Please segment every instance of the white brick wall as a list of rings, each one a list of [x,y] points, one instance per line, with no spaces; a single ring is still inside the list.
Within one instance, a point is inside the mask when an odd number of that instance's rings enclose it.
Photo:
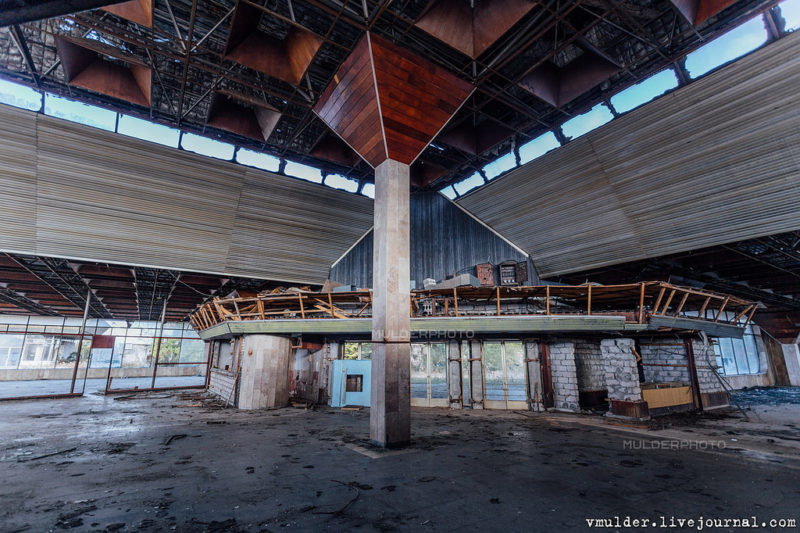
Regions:
[[[233,389],[235,381],[235,377],[233,373],[218,369],[212,368],[211,371],[209,386],[208,390],[217,395],[222,399],[229,402],[234,403],[236,399],[234,394],[231,393]]]
[[[647,366],[650,365],[688,365],[688,360],[685,347],[684,345],[675,345],[657,344],[640,344],[640,350],[644,365],[645,381],[650,382],[664,383],[669,382],[690,382],[690,378],[688,366]]]
[[[575,348],[573,342],[559,342],[549,344],[550,361],[553,383],[555,408],[563,410],[577,411],[579,408],[578,389],[578,385],[575,361]]]
[[[640,401],[642,397],[637,368],[636,359],[631,350],[634,346],[633,339],[605,339],[601,341],[601,351],[606,370],[606,381],[609,399],[627,401]]]
[[[715,374],[714,369],[718,369],[713,348],[710,344],[706,346],[702,341],[694,340],[692,344],[696,367],[699,386],[701,393],[721,392],[724,388]]]

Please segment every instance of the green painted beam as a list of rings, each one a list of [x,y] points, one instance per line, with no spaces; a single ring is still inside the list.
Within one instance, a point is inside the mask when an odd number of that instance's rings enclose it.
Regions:
[[[421,338],[425,333],[436,334],[443,332],[467,335],[474,333],[520,333],[621,331],[625,328],[625,318],[620,316],[568,316],[445,317],[412,318],[411,323],[412,334]],[[201,332],[200,336],[204,341],[246,334],[327,334],[331,335],[370,334],[372,325],[370,317],[363,319],[288,319],[233,321],[219,324]]]
[[[659,328],[663,327],[677,329],[703,331],[710,336],[717,337],[728,337],[742,339],[744,334],[744,327],[721,323],[716,323],[708,321],[681,317],[659,316],[654,316],[650,318],[650,325],[654,328]]]

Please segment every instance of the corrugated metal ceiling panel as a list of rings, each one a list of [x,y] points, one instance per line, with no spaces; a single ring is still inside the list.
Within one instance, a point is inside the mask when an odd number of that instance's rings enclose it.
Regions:
[[[726,243],[800,228],[800,92],[800,35],[791,35],[675,92],[630,113],[538,159],[459,200],[460,204],[530,253],[541,276],[546,277]]]

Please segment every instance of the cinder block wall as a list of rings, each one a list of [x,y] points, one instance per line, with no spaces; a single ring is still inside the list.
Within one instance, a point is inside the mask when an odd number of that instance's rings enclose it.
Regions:
[[[601,390],[606,388],[606,370],[603,360],[599,340],[577,340],[574,343],[578,390],[585,391]]]
[[[550,360],[554,392],[554,409],[573,411],[577,411],[579,407],[578,385],[575,361],[575,346],[573,342],[565,341],[549,343]]]
[[[642,397],[637,368],[636,359],[631,350],[634,346],[633,339],[605,339],[601,341],[601,349],[606,371],[606,380],[609,399],[624,401],[640,401]]]
[[[653,383],[682,382],[690,382],[687,353],[684,345],[671,345],[655,343],[653,344],[640,344],[640,353],[644,366],[645,381]],[[685,366],[647,366],[649,365],[687,365]]]

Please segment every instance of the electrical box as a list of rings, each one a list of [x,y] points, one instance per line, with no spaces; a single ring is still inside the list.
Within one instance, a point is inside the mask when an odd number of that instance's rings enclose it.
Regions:
[[[504,262],[499,265],[500,285],[506,286],[518,284],[517,271],[517,263],[512,261]]]
[[[528,266],[527,261],[522,261],[517,263],[516,268],[516,272],[517,282],[521,285],[528,281]]]
[[[495,286],[495,282],[494,265],[488,263],[486,264],[480,264],[476,265],[476,275],[479,281],[481,286]]]

